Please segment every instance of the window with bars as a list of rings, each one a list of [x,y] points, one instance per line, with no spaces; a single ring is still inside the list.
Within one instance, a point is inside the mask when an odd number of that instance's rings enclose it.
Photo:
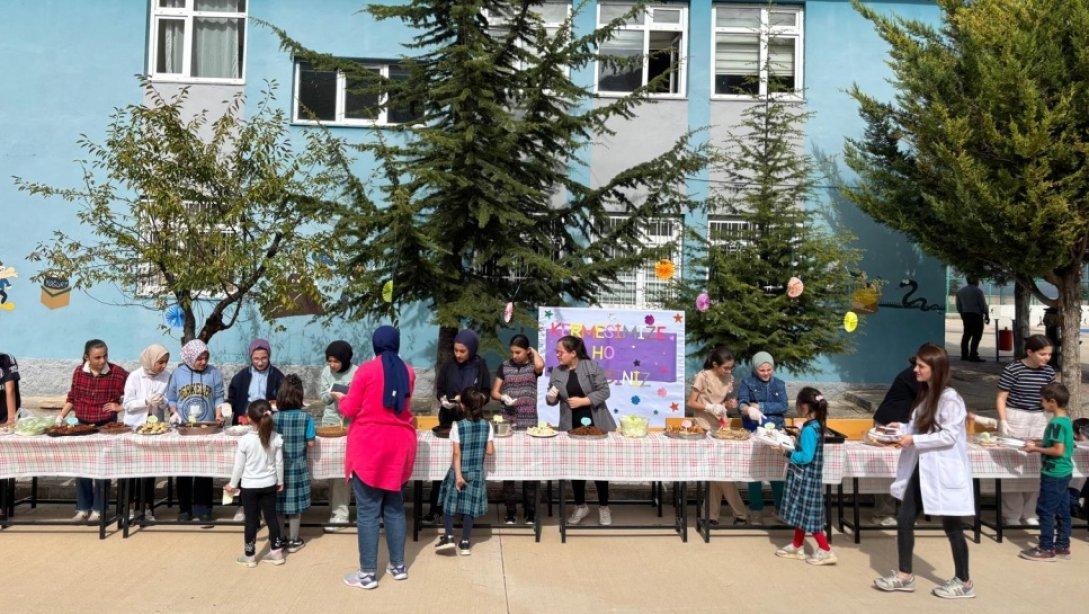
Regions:
[[[712,248],[724,249],[728,251],[737,251],[742,247],[751,242],[751,235],[755,230],[751,223],[734,216],[711,216],[708,220],[708,240]]]
[[[149,74],[154,80],[173,81],[202,81],[240,83],[244,81],[247,0],[151,0],[151,35],[149,39]]]
[[[175,230],[144,218],[141,222],[143,236],[148,245],[160,245],[165,250],[174,251],[176,255],[192,258],[211,263],[222,260],[221,256],[230,248],[231,242],[236,241],[237,229],[225,224],[216,224],[208,229],[207,240],[200,241],[204,253],[189,250],[186,245],[185,239],[176,238],[179,233]],[[163,274],[150,264],[143,263],[138,266],[136,294],[143,297],[154,297],[169,293]],[[184,206],[194,216],[205,214],[214,207],[214,203],[188,202]],[[222,296],[220,289],[203,294],[199,298],[217,298]],[[226,291],[231,291],[234,287],[228,287]]]
[[[656,258],[646,261],[636,269],[624,272],[618,276],[617,281],[603,292],[599,299],[601,305],[609,307],[635,307],[639,308],[660,307],[672,298],[671,281],[659,280],[655,273]],[[681,268],[683,250],[682,241],[683,221],[679,219],[667,219],[650,219],[643,228],[645,244],[648,248],[673,244],[673,249],[670,258],[679,272]],[[626,219],[621,216],[614,216],[609,219],[612,226]]]
[[[538,15],[543,23],[543,27],[550,38],[554,37],[571,14],[571,2],[558,2],[548,1],[541,4],[533,6],[530,10]],[[498,14],[485,11],[485,16],[488,20],[490,34],[498,39],[508,34],[508,26],[511,19],[511,15]],[[525,45],[523,41],[518,44]]]
[[[596,63],[596,93],[604,95],[625,95],[661,76],[669,73],[650,95],[654,97],[683,98],[685,94],[685,64],[687,48],[688,12],[687,4],[649,5],[643,12],[631,19],[615,32],[611,39],[601,44],[599,51],[601,55],[629,61],[621,65],[609,65],[600,61]],[[628,13],[634,4],[620,2],[598,4],[598,28]]]
[[[350,126],[373,126],[394,125],[419,121],[423,117],[420,110],[389,96],[370,91],[374,84],[364,83],[363,79],[350,77],[341,71],[322,70],[303,60],[295,60],[293,122],[304,124],[323,124]],[[404,81],[409,76],[407,67],[397,63],[373,63],[360,61],[360,67],[392,81]]]
[[[798,95],[803,90],[803,11],[800,7],[727,5],[717,5],[713,10],[714,29],[713,53],[712,96],[721,98],[762,96],[770,94]]]

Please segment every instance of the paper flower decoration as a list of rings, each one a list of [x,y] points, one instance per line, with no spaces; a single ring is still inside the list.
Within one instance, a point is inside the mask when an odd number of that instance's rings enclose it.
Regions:
[[[657,391],[657,395],[664,398],[664,397],[668,396],[668,392],[664,387],[660,387]]]
[[[674,277],[676,267],[672,261],[666,259],[662,259],[657,262],[655,266],[655,274],[658,280],[667,281]]]
[[[509,323],[512,318],[514,310],[514,306],[513,302],[508,302],[505,307],[503,317],[504,323]]]
[[[178,304],[174,304],[167,309],[164,313],[164,322],[171,328],[178,329],[184,327],[184,319],[185,315],[183,310]]]
[[[791,277],[787,284],[787,296],[792,299],[797,298],[804,292],[804,283],[797,277]]]
[[[655,318],[651,315],[648,314],[644,319],[645,324],[649,326],[653,325],[655,321]]]
[[[632,396],[631,399],[631,403],[634,405],[638,405],[641,401],[640,397],[638,396]]]
[[[848,311],[844,316],[843,325],[845,330],[850,333],[855,331],[857,327],[858,323],[858,318],[857,314],[852,311]]]
[[[701,312],[704,312],[708,310],[711,304],[711,301],[708,293],[704,292],[698,295],[695,302],[696,309]]]
[[[383,285],[381,290],[381,294],[382,300],[388,303],[391,303],[393,298],[393,280],[387,280]]]

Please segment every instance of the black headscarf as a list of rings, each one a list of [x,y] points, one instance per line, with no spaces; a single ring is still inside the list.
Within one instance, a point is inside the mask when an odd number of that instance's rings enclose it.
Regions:
[[[340,339],[329,344],[325,351],[326,358],[331,357],[336,358],[341,364],[341,368],[337,373],[342,373],[348,370],[351,366],[351,362],[353,355],[353,351],[352,346],[347,342]]]

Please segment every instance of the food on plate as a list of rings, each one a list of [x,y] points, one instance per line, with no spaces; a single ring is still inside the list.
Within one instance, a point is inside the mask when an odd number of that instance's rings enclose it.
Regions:
[[[981,446],[988,447],[998,446],[998,438],[989,432],[983,432],[976,437],[976,443]]]
[[[75,425],[64,424],[52,426],[45,430],[45,434],[55,437],[64,436],[74,436],[92,434],[98,430],[94,425],[88,424],[77,424]]]
[[[239,424],[225,428],[224,432],[231,436],[242,436],[251,432],[254,432],[252,426]],[[318,436],[328,436],[322,434],[322,428],[329,428],[327,427],[320,427],[316,429]]]
[[[530,436],[539,437],[552,437],[557,434],[553,427],[546,422],[542,421],[535,427],[531,427],[526,431]]]
[[[597,427],[593,426],[582,426],[569,431],[569,436],[582,437],[600,437],[606,435],[606,432]]]
[[[773,423],[769,423],[756,429],[756,434],[758,439],[770,445],[776,445],[793,450],[795,446],[793,438],[782,430],[777,428]]]
[[[159,421],[153,422],[149,421],[138,427],[135,432],[142,435],[156,435],[164,433],[168,431],[168,425]]]
[[[892,431],[882,430],[882,427],[876,427],[869,430],[866,435],[868,439],[880,443],[897,443],[904,437],[897,431]]]
[[[347,428],[341,425],[333,425],[331,426],[323,426],[315,428],[317,436],[328,438],[337,438],[347,436]],[[252,427],[246,426],[245,428],[249,429]]]
[[[512,435],[512,424],[508,421],[500,414],[495,414],[492,419],[495,436],[500,437],[507,437]]]
[[[665,433],[668,436],[688,438],[696,438],[705,436],[707,430],[698,425],[686,420],[679,425],[670,426],[666,428]]]
[[[1018,449],[1022,448],[1026,445],[1026,441],[1021,439],[1010,437],[1000,437],[998,440],[998,444],[1004,447],[1014,448]]]
[[[99,432],[106,434],[118,434],[130,432],[130,427],[120,422],[111,422],[99,427]]]
[[[217,422],[197,422],[191,420],[177,426],[178,433],[182,435],[209,435],[219,433],[222,429],[222,424]]]
[[[627,437],[645,437],[647,434],[649,423],[647,419],[641,416],[631,415],[625,415],[620,418],[620,434]]]
[[[15,434],[23,436],[34,436],[43,434],[47,428],[53,426],[53,420],[49,418],[41,418],[29,417],[17,421],[15,428]]]
[[[744,429],[739,429],[721,428],[713,434],[713,437],[726,440],[735,440],[742,441],[747,440],[751,437],[751,433]]]

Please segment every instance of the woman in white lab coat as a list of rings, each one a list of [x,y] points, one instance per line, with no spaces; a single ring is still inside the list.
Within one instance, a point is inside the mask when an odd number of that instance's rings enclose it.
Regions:
[[[943,528],[951,544],[956,575],[943,585],[932,590],[934,595],[945,598],[970,598],[976,596],[968,568],[968,549],[961,517],[976,514],[966,436],[966,407],[960,395],[948,385],[950,377],[948,356],[944,348],[928,343],[920,347],[916,354],[914,372],[921,389],[909,423],[904,427],[896,479],[891,488],[891,494],[902,502],[898,518],[897,540],[899,560],[899,571],[875,580],[875,587],[885,591],[914,591],[916,582],[912,570],[915,520],[919,513],[941,517]]]

